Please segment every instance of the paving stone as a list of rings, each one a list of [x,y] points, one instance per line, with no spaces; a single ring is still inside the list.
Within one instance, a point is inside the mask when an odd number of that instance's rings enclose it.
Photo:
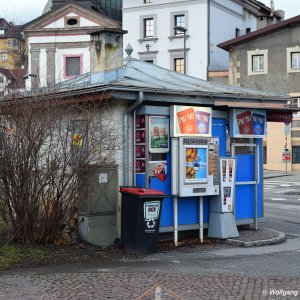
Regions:
[[[0,299],[28,299],[32,300],[39,299],[44,299],[48,300],[57,299],[99,299],[103,300],[108,299],[137,299],[145,293],[144,299],[154,299],[154,291],[156,286],[160,286],[163,291],[163,300],[174,299],[177,294],[182,299],[261,299],[279,299],[283,297],[279,296],[262,295],[263,288],[269,292],[270,289],[296,290],[300,291],[300,280],[293,278],[282,278],[278,277],[266,278],[255,278],[249,277],[216,275],[210,276],[190,275],[151,273],[120,273],[106,272],[104,273],[78,273],[58,274],[4,275],[0,276]],[[284,299],[298,299],[295,297],[284,297]],[[146,294],[152,288],[153,292]]]

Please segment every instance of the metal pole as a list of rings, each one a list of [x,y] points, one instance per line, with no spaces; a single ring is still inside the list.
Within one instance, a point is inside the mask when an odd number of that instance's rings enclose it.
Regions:
[[[178,246],[178,200],[177,196],[175,196],[173,197],[174,205],[174,212],[173,210],[174,216],[174,240],[175,246]]]
[[[203,243],[203,198],[201,195],[199,202],[199,234],[200,242]]]
[[[186,31],[184,31],[184,74],[186,74],[186,69],[187,65],[186,58]]]

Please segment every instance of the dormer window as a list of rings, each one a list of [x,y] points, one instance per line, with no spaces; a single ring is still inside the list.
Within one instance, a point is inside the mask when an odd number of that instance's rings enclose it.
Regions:
[[[80,21],[79,17],[66,17],[65,20],[65,27],[78,27],[79,25],[79,19]]]

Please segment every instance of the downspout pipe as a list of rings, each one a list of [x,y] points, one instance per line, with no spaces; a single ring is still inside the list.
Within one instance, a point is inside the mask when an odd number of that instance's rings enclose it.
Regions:
[[[209,0],[207,0],[207,33],[207,52],[208,57],[207,58],[207,76],[206,80],[209,80],[208,73],[209,75],[210,61],[210,44],[211,28],[210,24],[211,18],[211,8],[210,10],[211,1]]]
[[[128,120],[129,118],[129,114],[130,114],[135,110],[143,103],[144,99],[144,95],[143,91],[139,91],[138,98],[135,102],[126,109],[123,115],[124,134],[125,142],[124,140],[123,159],[124,163],[123,172],[123,185],[128,187],[129,183],[129,139],[130,141],[129,132],[129,124]]]

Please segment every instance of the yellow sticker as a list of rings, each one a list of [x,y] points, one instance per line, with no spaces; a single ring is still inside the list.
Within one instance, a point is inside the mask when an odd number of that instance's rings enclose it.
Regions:
[[[75,145],[81,146],[83,143],[83,139],[82,134],[74,134],[73,133],[72,144]]]

